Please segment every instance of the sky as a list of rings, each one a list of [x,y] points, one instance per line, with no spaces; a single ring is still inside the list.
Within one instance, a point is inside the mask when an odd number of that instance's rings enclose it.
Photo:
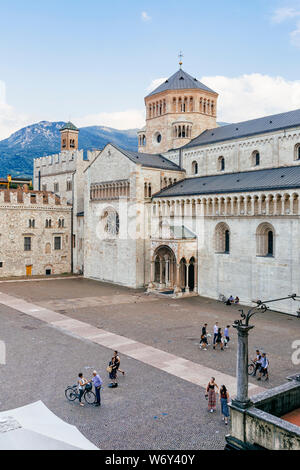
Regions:
[[[48,2],[35,0],[0,0],[0,139],[6,138],[13,132],[29,124],[43,120],[56,121],[72,120],[77,126],[102,125],[122,129],[142,127],[144,123],[144,96],[163,79],[172,75],[178,68],[178,53],[183,50],[183,69],[219,93],[218,121],[235,122],[300,108],[300,0],[215,0],[211,2],[204,0],[115,0],[111,2],[100,0],[52,0]]]

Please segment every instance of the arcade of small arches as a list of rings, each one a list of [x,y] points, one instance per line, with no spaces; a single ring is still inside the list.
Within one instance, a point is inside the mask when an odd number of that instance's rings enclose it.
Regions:
[[[190,123],[186,123],[178,124],[180,123],[177,123],[173,124],[173,137],[176,138],[192,138],[192,124]]]
[[[152,102],[147,105],[147,119],[149,119],[161,116],[168,112],[175,113],[184,113],[199,112],[207,115],[216,116],[216,101],[213,99],[201,97],[200,99],[196,99],[195,97],[191,96],[181,96],[172,98],[171,106],[170,110],[166,99],[162,99],[158,100]]]
[[[156,249],[152,258],[150,280],[149,288],[170,291],[176,293],[188,293],[197,291],[197,265],[195,256],[183,257],[179,260],[177,260],[174,252],[168,245],[163,245]]]
[[[130,197],[130,182],[127,180],[118,180],[120,181],[97,183],[92,183],[90,189],[90,201],[97,200],[108,200],[117,199],[121,197]]]
[[[218,217],[223,216],[287,216],[300,215],[299,194],[296,192],[284,193],[253,194],[243,195],[217,196],[215,197],[206,196],[197,198],[171,199],[154,200],[152,204],[152,210],[153,216],[172,217],[178,217],[182,218],[187,217],[206,216]]]

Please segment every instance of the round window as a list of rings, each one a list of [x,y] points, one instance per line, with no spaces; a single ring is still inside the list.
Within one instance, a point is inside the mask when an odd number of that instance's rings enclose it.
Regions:
[[[162,138],[161,134],[158,134],[156,140],[157,138],[157,143],[160,143]]]

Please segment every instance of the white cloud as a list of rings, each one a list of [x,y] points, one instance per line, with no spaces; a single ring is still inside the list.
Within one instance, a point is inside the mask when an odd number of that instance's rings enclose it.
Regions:
[[[6,102],[6,90],[5,83],[0,80],[0,140],[4,139],[10,136],[14,132],[27,125],[30,124],[30,120],[28,116],[21,114],[17,113],[15,109]]]
[[[286,20],[295,18],[296,17],[300,16],[300,10],[294,9],[296,8],[290,8],[286,7],[284,8],[278,8],[278,9],[274,11],[274,13],[272,17],[272,21],[275,23],[281,23]]]
[[[154,79],[146,89],[147,93],[150,93],[158,87],[167,80],[167,77],[163,78],[160,78]]]
[[[134,109],[124,110],[126,111],[112,112],[104,112],[97,114],[93,114],[73,119],[77,126],[82,127],[95,125],[104,126],[110,127],[118,129],[127,129],[140,128],[145,125],[145,114],[144,110]]]
[[[296,18],[300,18],[300,9],[285,7],[287,8],[280,8],[276,10],[275,11],[271,19],[273,23],[277,23],[278,24],[283,22],[289,20],[293,19],[295,24],[294,27],[295,29],[290,32],[289,34],[290,40],[290,42],[293,46],[300,47],[300,23],[299,19],[296,23]]]
[[[300,47],[300,21],[298,21],[297,24],[296,29],[290,33],[290,38],[291,44],[297,47]]]
[[[150,17],[146,11],[143,11],[141,14],[142,21],[146,22],[151,21],[152,18]]]
[[[214,90],[219,93],[218,106],[218,121],[235,122],[256,118],[300,108],[300,80],[289,81],[280,76],[276,77],[255,73],[232,78],[221,76],[212,76],[202,77],[201,81]]]

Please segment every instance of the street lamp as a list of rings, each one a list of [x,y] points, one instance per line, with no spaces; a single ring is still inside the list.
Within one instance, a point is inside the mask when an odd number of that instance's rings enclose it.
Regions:
[[[245,409],[252,405],[248,395],[248,337],[249,331],[255,326],[249,324],[251,317],[258,313],[263,313],[269,308],[267,304],[288,299],[296,300],[300,299],[295,293],[286,297],[265,301],[256,300],[256,306],[250,309],[246,315],[243,310],[239,310],[241,313],[241,319],[234,321],[233,327],[237,329],[238,335],[237,367],[237,393],[236,398],[232,400],[232,404],[239,408]],[[300,309],[297,312],[297,317],[300,318]]]

